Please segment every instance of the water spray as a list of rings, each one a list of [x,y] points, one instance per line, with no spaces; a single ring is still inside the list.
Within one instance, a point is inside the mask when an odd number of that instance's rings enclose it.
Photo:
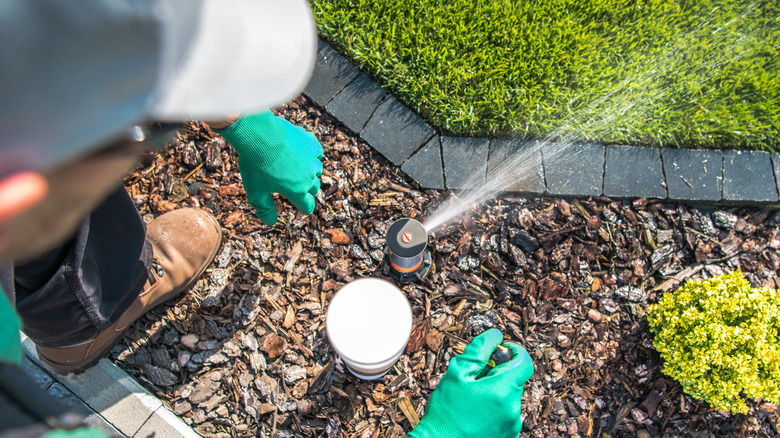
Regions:
[[[419,221],[408,218],[403,218],[393,223],[389,229],[386,238],[387,245],[386,252],[391,277],[401,284],[413,282],[422,280],[428,273],[432,265],[432,253],[427,247],[428,236],[425,228]]]

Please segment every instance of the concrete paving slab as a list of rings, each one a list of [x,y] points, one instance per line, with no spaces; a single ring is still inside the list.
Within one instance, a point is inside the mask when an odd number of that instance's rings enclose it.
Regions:
[[[484,186],[486,181],[487,161],[489,150],[489,139],[444,136],[442,140],[442,151],[446,188],[451,189],[472,189]]]
[[[201,436],[192,430],[192,428],[178,418],[176,415],[164,408],[160,408],[154,413],[134,436],[134,438],[155,438],[159,437],[172,438],[201,438]]]
[[[356,133],[360,133],[367,122],[387,94],[385,90],[365,74],[360,74],[355,80],[348,85],[326,105],[326,110],[338,119],[348,128]]]
[[[763,151],[738,151],[728,150],[724,152],[724,171],[723,199],[729,201],[737,201],[772,202],[778,201],[778,190],[770,154]]]
[[[118,430],[98,413],[88,407],[85,403],[59,382],[54,382],[47,392],[54,398],[59,400],[64,404],[72,409],[76,413],[84,417],[84,422],[87,426],[105,431],[108,436],[113,437],[123,437],[127,436]]]
[[[426,145],[413,155],[402,165],[401,169],[423,187],[429,189],[441,190],[445,188],[444,184],[443,167],[441,155],[441,140],[437,137],[432,137]]]
[[[719,150],[664,149],[662,153],[663,163],[669,198],[676,200],[717,201],[722,199],[722,184],[723,153]]]
[[[304,93],[320,106],[324,107],[339,93],[361,73],[345,58],[341,55],[336,53],[329,45],[319,39],[319,44],[315,69],[309,82],[304,91]]]
[[[528,193],[541,193],[545,192],[544,172],[542,161],[541,147],[538,142],[501,139],[490,140],[490,151],[488,161],[488,171],[487,178],[488,184],[494,185],[504,191]]]
[[[605,149],[604,145],[582,144],[567,144],[543,143],[541,146],[546,184],[548,193],[552,195],[587,196],[598,196],[602,194],[604,169]]]
[[[151,394],[126,373],[116,367],[106,359],[101,359],[97,364],[78,374],[71,373],[64,375],[65,379],[60,379],[61,383],[93,409],[98,412],[121,432],[129,436],[133,436],[162,404],[160,400]]]
[[[661,159],[660,149],[645,147],[619,146],[607,146],[604,176],[604,195],[614,197],[667,198],[667,192]]]
[[[73,373],[62,374],[49,370],[38,359],[33,342],[22,334],[23,347],[28,358],[36,365],[48,373],[55,381],[52,386],[59,384],[74,396],[69,401],[87,408],[96,413],[123,435],[131,437],[136,435],[152,416],[159,413],[158,417],[146,430],[163,420],[172,422],[168,426],[174,429],[191,428],[179,418],[172,414],[168,415],[161,411],[168,410],[159,399],[138,383],[135,379],[106,358],[101,359],[97,364],[77,374]]]
[[[435,131],[416,114],[392,96],[389,97],[379,106],[360,134],[363,139],[384,156],[396,165],[399,166],[423,145],[434,136]]]

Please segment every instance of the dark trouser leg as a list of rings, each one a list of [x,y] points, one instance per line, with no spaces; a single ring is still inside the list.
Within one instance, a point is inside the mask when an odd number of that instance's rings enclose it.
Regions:
[[[90,339],[113,324],[135,299],[145,284],[152,249],[145,239],[145,224],[124,188],[120,188],[106,199],[83,223],[72,240],[31,262],[15,266],[13,270],[17,310],[22,320],[23,331],[40,347],[60,347],[75,344]]]

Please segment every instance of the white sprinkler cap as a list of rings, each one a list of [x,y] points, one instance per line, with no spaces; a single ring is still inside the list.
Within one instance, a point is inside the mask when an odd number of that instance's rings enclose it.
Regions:
[[[349,283],[339,290],[330,302],[326,319],[326,331],[331,344],[342,359],[354,374],[362,378],[378,378],[389,370],[402,353],[408,343],[412,328],[412,312],[408,301],[402,291],[390,282],[374,278],[363,278]]]

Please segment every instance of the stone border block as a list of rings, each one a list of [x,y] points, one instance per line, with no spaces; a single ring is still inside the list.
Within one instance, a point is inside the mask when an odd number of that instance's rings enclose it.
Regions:
[[[133,436],[151,416],[153,412],[162,407],[162,402],[150,393],[131,377],[108,360],[104,358],[95,365],[78,374],[68,373],[66,379],[60,380],[66,387],[93,409],[98,412],[121,432],[129,436]]]
[[[369,119],[387,94],[385,90],[365,74],[361,74],[338,94],[326,105],[325,109],[334,116],[349,129],[356,133],[360,133]]]
[[[417,152],[408,159],[401,167],[402,170],[424,188],[430,189],[441,190],[445,188],[444,182],[443,167],[441,156],[441,142],[438,137],[434,137]]]
[[[341,91],[358,76],[359,72],[346,58],[332,50],[332,48],[321,40],[319,40],[318,50],[315,68],[311,78],[304,91],[305,94],[320,106],[324,107]]]
[[[545,187],[541,148],[538,142],[501,139],[490,140],[490,150],[488,162],[487,184],[505,191],[525,193],[544,193]]]
[[[663,149],[662,155],[668,193],[670,199],[679,200],[710,201],[718,201],[722,199],[722,181],[723,153],[719,150]]]
[[[617,146],[606,146],[606,154],[604,176],[604,188],[603,192],[605,196],[618,197],[667,198],[667,191],[662,166],[660,149],[647,147]]]
[[[771,202],[778,201],[778,191],[770,153],[762,151],[742,151],[724,150],[723,185],[723,199],[729,201],[746,201]]]
[[[119,431],[123,435],[134,437],[154,414],[160,412],[160,419],[172,420],[171,427],[175,429],[184,428],[191,428],[178,417],[172,418],[161,411],[167,410],[161,401],[142,386],[132,377],[105,357],[91,367],[78,374],[72,373],[62,374],[49,370],[38,359],[34,344],[31,340],[22,334],[23,347],[28,358],[46,371],[58,382],[51,385],[61,385],[75,397],[70,399],[76,408],[92,410]]]
[[[780,154],[778,153],[772,153],[772,160],[775,179],[778,189],[779,193],[780,191]]]
[[[489,139],[444,136],[442,140],[442,151],[446,188],[451,189],[475,189],[483,187],[486,182],[487,159],[489,152]]]
[[[575,144],[543,143],[541,146],[547,191],[551,195],[590,196],[598,196],[602,194],[605,153],[604,145],[586,144]]]
[[[390,96],[379,106],[360,134],[362,138],[384,156],[396,165],[400,165],[433,136],[436,132],[416,114],[407,107],[398,101],[394,97]]]
[[[81,400],[60,383],[54,383],[47,391],[52,397],[60,401],[66,406],[70,407],[77,414],[84,418],[84,423],[90,427],[103,430],[109,437],[123,437],[125,436],[99,414],[90,408]]]

